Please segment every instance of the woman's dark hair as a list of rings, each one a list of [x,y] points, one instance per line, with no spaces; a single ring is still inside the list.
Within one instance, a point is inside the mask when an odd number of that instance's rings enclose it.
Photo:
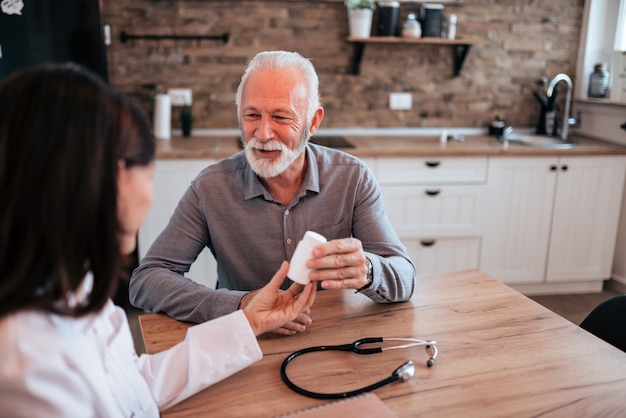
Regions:
[[[154,159],[154,141],[149,120],[141,109],[128,98],[115,91],[95,75],[75,64],[46,64],[17,72],[0,82],[0,317],[22,309],[35,309],[76,316],[99,310],[113,293],[117,285],[116,276],[121,257],[118,250],[117,181],[120,160],[128,166],[149,164]],[[77,289],[89,270],[93,273],[93,288],[87,304],[74,307],[65,300],[67,294]]]

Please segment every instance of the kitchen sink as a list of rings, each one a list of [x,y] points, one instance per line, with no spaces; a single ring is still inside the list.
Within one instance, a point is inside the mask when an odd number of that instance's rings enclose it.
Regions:
[[[312,143],[324,146],[331,148],[356,148],[353,144],[341,136],[324,135],[320,136],[315,136],[311,137],[309,141]],[[238,140],[238,145],[240,149],[243,149],[243,144],[242,146],[241,140]]]
[[[321,145],[331,148],[352,148],[356,147],[342,136],[314,136],[310,138],[310,142]]]
[[[569,141],[565,142],[558,137],[546,135],[515,133],[510,134],[506,135],[506,140],[510,143],[517,143],[523,145],[539,148],[560,149],[568,149],[576,147],[578,143]]]

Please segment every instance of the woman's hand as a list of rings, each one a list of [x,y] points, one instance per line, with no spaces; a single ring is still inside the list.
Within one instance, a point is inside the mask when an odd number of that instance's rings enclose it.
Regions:
[[[310,283],[304,286],[297,283],[292,284],[287,290],[281,290],[280,286],[286,278],[289,264],[285,261],[267,285],[255,292],[243,308],[243,310],[256,336],[269,331],[290,335],[303,330],[311,321],[309,316],[310,308],[314,301],[316,292],[316,283]]]

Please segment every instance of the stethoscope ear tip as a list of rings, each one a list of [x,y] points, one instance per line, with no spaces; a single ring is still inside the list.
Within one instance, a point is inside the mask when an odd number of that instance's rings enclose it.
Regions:
[[[426,363],[428,367],[432,367],[434,365],[435,361],[435,359],[431,357],[427,362],[428,363]]]

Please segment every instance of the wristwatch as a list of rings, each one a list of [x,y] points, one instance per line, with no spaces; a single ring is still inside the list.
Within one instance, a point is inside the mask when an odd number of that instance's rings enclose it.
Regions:
[[[367,288],[372,284],[373,280],[373,269],[371,261],[366,256],[366,260],[367,276],[367,283],[361,288],[358,290],[362,290]]]

